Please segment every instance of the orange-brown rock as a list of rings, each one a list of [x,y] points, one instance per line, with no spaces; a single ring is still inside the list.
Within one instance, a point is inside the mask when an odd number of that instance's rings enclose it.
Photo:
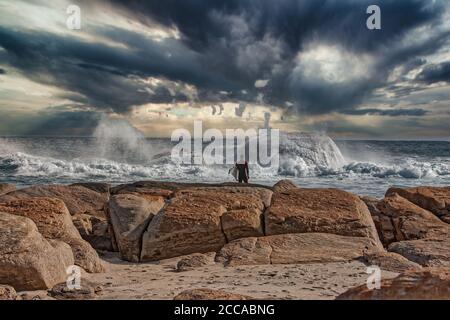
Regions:
[[[103,217],[89,215],[87,214],[77,214],[72,216],[73,223],[79,232],[82,238],[88,242],[94,249],[104,251],[113,251],[111,236],[109,230],[109,225],[107,219]]]
[[[410,202],[397,194],[391,194],[379,202],[377,206],[382,215],[389,218],[394,230],[393,233],[393,240],[391,235],[392,231],[390,225],[386,233],[389,235],[383,238],[385,239],[390,239],[394,242],[408,240],[431,238],[450,238],[450,226],[442,221],[430,212]],[[379,231],[384,234],[386,230],[382,229]]]
[[[219,250],[227,241],[222,225],[222,216],[230,211],[241,211],[240,215],[247,211],[248,216],[254,215],[256,210],[260,215],[270,203],[272,192],[265,188],[237,186],[224,186],[218,187],[202,186],[177,190],[166,206],[151,221],[143,237],[142,244],[141,261],[156,260],[195,253],[202,253]],[[246,217],[241,224],[241,230],[237,225],[235,219],[231,225],[232,234],[248,234],[249,225],[251,230],[255,229]],[[233,218],[238,219],[237,215]]]
[[[363,260],[367,265],[372,266],[376,266],[383,270],[400,273],[411,269],[420,269],[421,267],[420,265],[407,259],[403,256],[396,253],[377,250],[378,251],[368,251],[364,253]]]
[[[263,215],[262,211],[258,209],[239,209],[225,212],[222,216],[222,227],[226,237],[227,241],[231,241],[237,239],[247,237],[255,237],[264,236],[263,229],[263,222],[262,224]]]
[[[322,263],[353,260],[363,256],[364,251],[369,250],[376,250],[369,239],[362,237],[350,237],[331,234],[319,233],[299,233],[295,234],[288,234],[269,236],[257,238],[256,237],[240,239],[231,242],[224,246],[216,256],[216,261],[223,263],[228,266],[241,265],[276,264],[317,263]]]
[[[361,200],[363,200],[368,208],[374,222],[380,240],[384,246],[388,246],[388,245],[396,240],[395,228],[392,222],[390,217],[382,213],[378,208],[379,200],[375,198],[369,197],[361,197]]]
[[[368,289],[367,285],[363,285],[350,289],[336,298],[339,300],[450,300],[450,268],[422,268],[424,269],[407,271],[392,279],[382,280],[380,289]]]
[[[396,188],[391,188],[386,192],[386,196],[397,194],[422,208],[423,208],[433,213],[437,216],[441,218],[450,215],[450,187],[430,187],[425,186],[421,187],[411,188],[406,189]]]
[[[281,192],[290,190],[294,189],[298,189],[297,185],[293,182],[291,180],[285,179],[286,180],[281,180],[274,185],[272,189],[275,192]]]
[[[30,218],[37,226],[40,232],[45,238],[52,239],[81,238],[79,233],[73,224],[71,217],[65,205],[61,200],[52,198],[28,198],[30,199],[16,200],[0,203],[0,212],[5,212]]]
[[[0,283],[13,286],[17,291],[28,290],[37,290],[50,288],[57,283],[64,281],[67,277],[66,273],[67,263],[73,264],[73,257],[70,259],[71,252],[67,245],[53,246],[39,233],[37,228],[33,221],[25,217],[0,212]]]
[[[388,247],[388,250],[400,254],[408,259],[417,263],[423,266],[427,266],[431,267],[436,266],[446,266],[450,267],[450,238],[443,239],[427,239],[404,241],[393,243]]]
[[[108,203],[108,210],[109,220],[112,226],[119,251],[122,259],[129,261],[138,262],[140,259],[142,240],[142,235],[155,215],[161,210],[165,203],[163,196],[152,196],[148,195],[142,196],[138,196],[135,194],[118,194],[111,197]]]
[[[208,289],[204,288],[194,289],[184,291],[174,297],[174,300],[255,300],[252,297],[239,294],[231,293],[225,291]]]
[[[46,239],[59,240],[64,242],[70,245],[72,249],[76,264],[84,268],[89,272],[102,272],[103,268],[99,267],[101,262],[95,250],[85,241],[81,237],[78,231],[73,224],[72,219],[64,203],[60,199],[46,198],[27,198],[29,199],[16,200],[0,203],[0,212],[5,212],[29,218],[35,223],[39,231]]]
[[[308,233],[312,232],[329,233],[339,235],[354,237],[363,237],[371,240],[374,245],[382,248],[375,226],[367,207],[356,195],[337,189],[313,189],[293,188],[285,191],[275,192],[272,198],[272,204],[265,214],[265,225],[266,235],[272,235],[290,233]]]
[[[0,202],[15,200],[26,199],[37,197],[57,198],[64,202],[68,209],[71,215],[80,214],[86,214],[104,216],[103,209],[105,204],[108,200],[109,194],[97,192],[81,185],[68,186],[58,185],[39,185],[17,190],[9,193],[0,197]]]

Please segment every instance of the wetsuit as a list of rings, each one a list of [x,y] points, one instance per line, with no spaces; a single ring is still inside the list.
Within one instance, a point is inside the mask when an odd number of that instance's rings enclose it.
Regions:
[[[238,179],[239,183],[245,182],[243,183],[248,183],[249,174],[249,170],[247,161],[243,162],[240,162],[236,163],[236,166],[238,170]]]

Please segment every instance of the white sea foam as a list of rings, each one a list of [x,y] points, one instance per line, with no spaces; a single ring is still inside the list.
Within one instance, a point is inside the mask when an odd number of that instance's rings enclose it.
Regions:
[[[14,148],[3,148],[0,154],[0,168],[2,173],[17,177],[43,177],[57,181],[65,178],[70,179],[105,180],[168,179],[220,181],[226,181],[232,178],[227,173],[229,168],[225,166],[196,166],[175,164],[171,161],[168,152],[156,157],[150,157],[150,151],[154,153],[152,146],[138,136],[131,139],[121,140],[125,145],[126,154],[140,150],[144,152],[139,163],[131,163],[119,160],[107,159],[113,155],[107,151],[105,157],[76,158],[68,160],[32,155],[23,152],[19,152]],[[346,162],[338,147],[329,137],[319,134],[283,134],[281,138],[280,153],[280,168],[264,168],[257,165],[251,165],[251,178],[258,180],[273,181],[287,176],[298,177],[312,177],[325,176],[339,178],[365,176],[380,178],[396,177],[406,179],[417,179],[450,176],[450,169],[448,163],[420,161],[413,159],[407,159],[397,165],[389,165],[366,162]],[[105,135],[104,131],[99,136]]]

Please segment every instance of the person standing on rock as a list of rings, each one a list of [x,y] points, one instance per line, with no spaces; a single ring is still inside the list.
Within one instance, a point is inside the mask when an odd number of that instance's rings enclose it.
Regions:
[[[248,183],[249,177],[249,170],[248,163],[247,161],[242,159],[242,160],[237,161],[235,165],[238,171],[238,179],[239,183],[245,182],[243,183]]]

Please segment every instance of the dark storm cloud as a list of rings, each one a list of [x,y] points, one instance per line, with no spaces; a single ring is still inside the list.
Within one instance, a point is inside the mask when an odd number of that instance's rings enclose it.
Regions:
[[[371,115],[388,116],[392,117],[405,116],[424,116],[429,112],[426,110],[417,108],[413,109],[383,109],[367,108],[363,109],[347,110],[341,111],[341,113],[349,115]]]
[[[403,66],[405,72],[427,63],[421,56],[434,53],[448,42],[449,33],[430,34],[428,41],[402,44],[402,39],[413,29],[420,26],[439,26],[447,5],[445,1],[412,0],[408,1],[390,0],[381,1],[365,0],[320,0],[308,1],[286,0],[212,0],[204,1],[192,0],[106,1],[97,2],[109,10],[116,10],[131,19],[137,19],[150,26],[161,25],[167,28],[176,28],[180,33],[181,39],[168,38],[157,41],[136,32],[98,25],[89,29],[89,33],[123,44],[125,47],[114,47],[99,43],[82,41],[78,38],[40,32],[22,32],[15,29],[0,28],[0,45],[5,51],[0,53],[0,61],[9,64],[31,79],[60,87],[66,90],[66,97],[92,107],[126,113],[132,106],[147,103],[166,103],[190,100],[185,92],[171,90],[169,83],[163,81],[154,87],[144,82],[143,78],[154,77],[177,83],[193,85],[198,89],[198,98],[201,102],[218,104],[225,101],[255,102],[259,96],[263,103],[282,107],[290,100],[298,110],[312,114],[320,114],[342,110],[351,110],[373,95],[374,90],[388,85],[388,75],[395,67]],[[337,46],[355,55],[372,54],[376,65],[364,79],[352,79],[338,83],[329,83],[306,76],[302,68],[297,68],[297,55],[314,41]],[[382,8],[382,30],[370,31],[366,28],[366,7],[376,3]],[[254,83],[260,79],[269,79],[269,84],[264,88],[255,88]],[[446,76],[430,72],[424,78]],[[81,9],[88,2],[80,1]],[[230,93],[222,96],[221,91]]]
[[[42,111],[36,116],[35,123],[31,126],[28,129],[25,133],[27,135],[36,135],[47,136],[60,135],[64,136],[91,135],[96,127],[101,118],[101,114],[97,112],[88,110],[72,110],[69,108],[61,107],[63,108],[49,108]]]
[[[449,62],[445,62],[440,64],[435,65],[437,64],[430,65],[425,67],[422,71],[417,77],[418,80],[421,81],[431,84],[431,83],[442,82],[450,82],[450,60]]]

